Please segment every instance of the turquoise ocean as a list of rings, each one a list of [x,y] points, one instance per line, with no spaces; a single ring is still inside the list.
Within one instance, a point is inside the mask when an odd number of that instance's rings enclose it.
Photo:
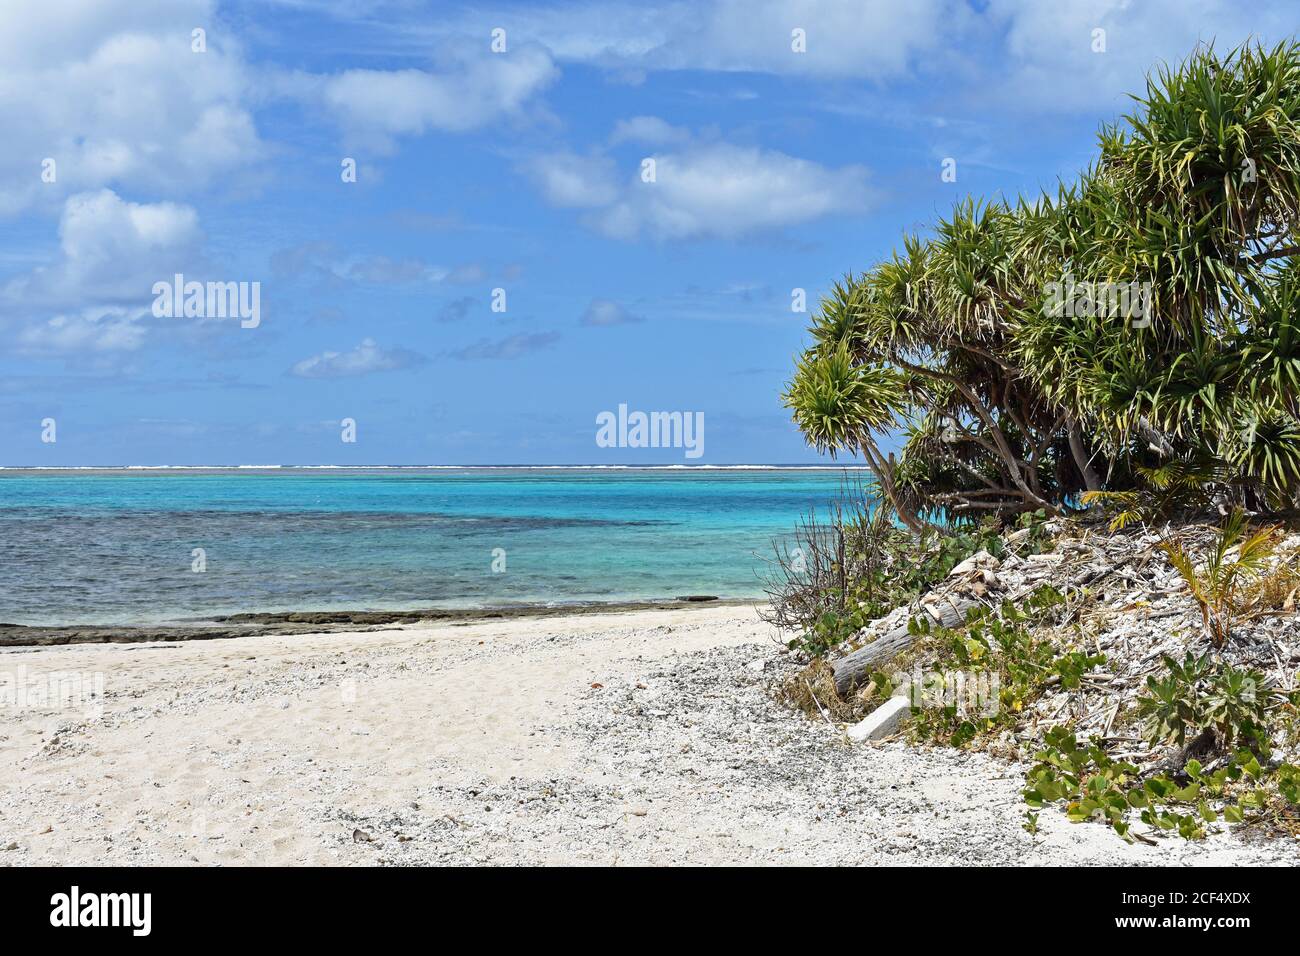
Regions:
[[[446,608],[659,600],[691,593],[740,598],[761,597],[774,539],[790,536],[801,516],[824,509],[845,489],[846,473],[840,468],[470,468],[78,469],[39,471],[0,469],[0,622],[31,625],[161,623],[250,611]]]

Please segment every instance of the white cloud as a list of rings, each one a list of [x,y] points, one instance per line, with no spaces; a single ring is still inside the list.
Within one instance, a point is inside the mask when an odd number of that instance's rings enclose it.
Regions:
[[[335,118],[350,140],[381,153],[398,137],[437,130],[455,132],[477,129],[519,113],[560,74],[548,53],[537,45],[518,44],[508,55],[469,54],[458,44],[431,69],[353,69],[330,75],[287,71],[272,65],[254,69],[244,60],[238,34],[222,19],[218,0],[13,0],[0,5],[0,128],[5,131],[5,149],[0,152],[0,217],[58,204],[71,193],[102,187],[175,195],[228,182],[234,175],[262,176],[258,166],[271,152],[257,130],[252,110],[280,99],[296,99]],[[192,51],[191,30],[206,30],[206,52]],[[55,160],[56,182],[42,182],[42,160]]]
[[[589,209],[584,220],[598,231],[613,238],[634,239],[644,236],[663,239],[706,237],[733,238],[810,221],[830,215],[862,211],[871,201],[867,170],[858,164],[833,168],[772,150],[717,142],[691,143],[677,150],[652,154],[656,172],[653,183],[641,180],[640,165],[617,182],[609,168],[613,160],[601,155],[583,158],[567,153],[537,158],[524,167],[540,184],[544,195],[553,205]]]
[[[446,271],[435,268],[416,258],[393,259],[387,256],[377,255],[358,260],[349,267],[348,274],[353,279],[379,284],[398,284],[418,282],[436,282],[445,277]]]
[[[619,185],[615,163],[610,157],[596,153],[584,155],[566,151],[533,158],[519,165],[520,170],[536,182],[546,200],[553,205],[562,208],[597,208],[609,205],[618,199]]]
[[[195,332],[206,320],[185,324],[153,318],[154,283],[171,282],[178,272],[188,281],[245,279],[239,276],[215,276],[204,254],[204,237],[195,208],[174,202],[140,203],[125,200],[109,189],[71,195],[64,203],[58,227],[60,249],[50,262],[6,282],[0,289],[0,342],[21,354],[55,355],[85,352],[124,352],[139,349],[151,339],[159,341]]]
[[[799,73],[819,76],[882,79],[905,75],[919,58],[937,47],[943,36],[954,36],[971,18],[969,6],[959,0],[914,0],[906,4],[891,0],[856,0],[826,3],[821,0],[717,0],[709,12],[705,26],[680,52],[669,47],[659,53],[669,63],[684,67],[694,63],[709,69]],[[791,50],[792,29],[805,30],[807,53],[796,53]]]
[[[1108,107],[1128,109],[1132,106],[1125,94],[1143,92],[1145,75],[1162,60],[1176,65],[1199,43],[1213,41],[1222,53],[1254,36],[1273,43],[1291,36],[1296,30],[1295,8],[1290,4],[1242,4],[1233,0],[1084,0],[1069,4],[1045,4],[1031,0],[991,0],[987,15],[1004,29],[1003,56],[987,66],[1000,99],[1013,107],[1040,112],[1086,112]],[[1093,29],[1105,30],[1105,52],[1093,51]]]
[[[0,215],[14,215],[34,205],[59,203],[71,193],[106,186],[146,187],[166,194],[206,186],[258,161],[265,152],[245,103],[250,87],[236,39],[221,30],[212,0],[46,0],[0,5],[0,61],[5,67],[0,87],[0,128],[5,130],[5,148],[0,154]],[[208,30],[207,53],[191,52],[191,29],[201,26]],[[42,182],[42,159],[55,160],[56,182]]]
[[[467,262],[451,267],[436,265],[416,257],[395,258],[383,255],[347,255],[333,242],[325,240],[312,240],[280,249],[270,255],[269,264],[276,278],[293,279],[308,275],[324,287],[339,288],[350,282],[384,285],[427,284],[470,284],[482,281],[487,277],[487,269],[479,262]]]
[[[486,52],[473,56],[458,54],[444,63],[441,71],[352,69],[332,76],[316,78],[313,83],[323,103],[332,110],[349,137],[363,140],[376,149],[389,147],[393,137],[439,131],[460,132],[484,127],[506,116],[518,114],[527,103],[560,75],[547,52],[535,46],[524,46],[501,56]]]
[[[454,36],[481,35],[484,22],[504,25],[512,36],[526,36],[545,46],[559,63],[584,63],[605,69],[610,80],[643,79],[648,72],[684,70],[763,73],[831,81],[862,80],[877,84],[926,76],[954,111],[997,108],[1005,111],[1093,113],[1127,105],[1122,95],[1139,89],[1143,76],[1158,59],[1181,60],[1198,41],[1213,39],[1223,49],[1257,35],[1276,43],[1296,32],[1295,6],[1291,0],[1246,4],[1236,0],[1075,0],[1063,4],[1034,0],[908,0],[686,0],[648,5],[629,0],[580,0],[576,2],[475,4],[474,11],[435,19],[387,8],[382,27],[373,15],[364,22],[369,29],[386,30],[392,47],[405,50]],[[1108,30],[1107,53],[1091,53],[1091,31],[1098,26]],[[791,30],[806,31],[807,53],[791,51]],[[849,92],[870,103],[870,90]]]
[[[673,126],[661,118],[653,116],[638,116],[618,121],[610,138],[612,144],[631,142],[657,146],[670,145],[690,140],[690,132],[682,127]]]
[[[372,339],[366,338],[356,347],[346,352],[326,351],[298,362],[290,369],[290,374],[304,378],[333,378],[363,375],[377,372],[409,368],[422,363],[426,360],[416,353],[403,349],[383,349]]]
[[[30,356],[65,355],[75,353],[129,352],[140,348],[147,338],[146,310],[117,307],[92,307],[27,324],[19,329],[15,337],[16,352]]]
[[[534,333],[519,333],[497,340],[483,340],[450,353],[451,357],[462,360],[500,360],[515,359],[551,346],[560,339],[560,333],[546,331]]]
[[[885,79],[901,75],[940,46],[944,38],[968,34],[976,18],[965,0],[753,0],[694,0],[647,5],[626,0],[591,0],[579,3],[480,6],[461,17],[393,19],[394,41],[404,45],[450,35],[481,34],[483,22],[503,24],[512,36],[528,36],[546,46],[560,60],[595,64],[607,68],[617,77],[636,76],[646,70],[703,70],[768,72],[830,77]],[[794,28],[806,30],[807,53],[794,53],[790,45]]]
[[[72,195],[65,202],[59,224],[60,256],[52,263],[7,283],[0,298],[9,308],[72,307],[91,302],[127,304],[151,302],[153,282],[199,265],[202,236],[196,211],[188,205],[165,202],[146,204],[125,201],[109,189]]]
[[[596,298],[591,301],[580,320],[581,325],[592,327],[606,327],[619,325],[639,323],[645,321],[642,316],[633,314],[617,302],[607,299]]]

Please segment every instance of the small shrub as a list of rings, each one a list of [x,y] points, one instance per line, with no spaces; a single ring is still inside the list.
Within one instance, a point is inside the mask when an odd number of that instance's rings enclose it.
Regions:
[[[1143,720],[1146,739],[1153,745],[1170,744],[1182,746],[1205,730],[1213,731],[1218,748],[1229,749],[1239,744],[1257,745],[1266,738],[1267,713],[1273,694],[1269,691],[1267,677],[1256,671],[1240,669],[1231,666],[1213,667],[1208,652],[1198,657],[1189,653],[1181,663],[1166,655],[1163,659],[1167,673],[1162,677],[1148,676],[1147,692],[1138,698],[1138,716]]]
[[[995,520],[943,530],[930,528],[917,535],[898,527],[893,510],[868,486],[859,484],[846,491],[825,519],[813,514],[801,521],[791,542],[774,545],[775,559],[765,587],[769,600],[764,619],[795,636],[787,644],[816,658],[855,637],[870,621],[912,601],[946,579],[957,565],[982,550],[1000,558],[1008,552],[1002,532]],[[1046,512],[1021,515],[1015,527],[1029,530],[1023,550],[1032,554],[1047,545]]]
[[[1258,592],[1256,586],[1265,575],[1276,545],[1277,529],[1268,527],[1248,536],[1248,525],[1243,511],[1236,508],[1224,523],[1202,564],[1191,554],[1175,542],[1167,541],[1161,545],[1175,568],[1187,584],[1202,613],[1203,625],[1214,647],[1222,648],[1231,637],[1236,619],[1248,613]]]

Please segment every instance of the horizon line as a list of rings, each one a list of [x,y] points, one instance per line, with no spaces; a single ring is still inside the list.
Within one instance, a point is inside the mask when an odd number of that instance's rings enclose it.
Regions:
[[[146,471],[185,470],[370,470],[458,470],[515,469],[622,470],[633,469],[650,470],[787,469],[824,469],[829,470],[850,469],[871,470],[869,465],[855,462],[835,463],[803,463],[789,462],[767,463],[736,462],[732,463],[702,464],[661,463],[633,464],[624,463],[606,464],[573,463],[563,464],[372,464],[206,464],[200,465],[176,464],[48,465],[0,465],[0,471],[68,471],[91,470]]]

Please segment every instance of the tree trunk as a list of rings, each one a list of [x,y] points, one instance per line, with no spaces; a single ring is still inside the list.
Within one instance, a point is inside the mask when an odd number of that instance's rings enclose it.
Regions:
[[[1091,465],[1079,423],[1075,420],[1071,419],[1068,430],[1068,440],[1071,453],[1076,465],[1079,470],[1088,491],[1101,491],[1102,485],[1099,477]]]
[[[842,658],[833,664],[833,674],[837,693],[843,698],[847,698],[871,670],[876,669],[913,645],[920,637],[909,632],[908,624],[904,623]],[[974,598],[957,597],[923,603],[920,613],[928,617],[933,626],[954,627],[964,622],[968,611],[982,603]]]
[[[894,459],[891,453],[888,461],[884,460],[879,451],[869,439],[863,439],[858,446],[878,479],[881,487],[897,515],[912,532],[919,534],[925,529],[926,525],[913,511],[903,506],[899,498],[893,478],[894,472]]]

